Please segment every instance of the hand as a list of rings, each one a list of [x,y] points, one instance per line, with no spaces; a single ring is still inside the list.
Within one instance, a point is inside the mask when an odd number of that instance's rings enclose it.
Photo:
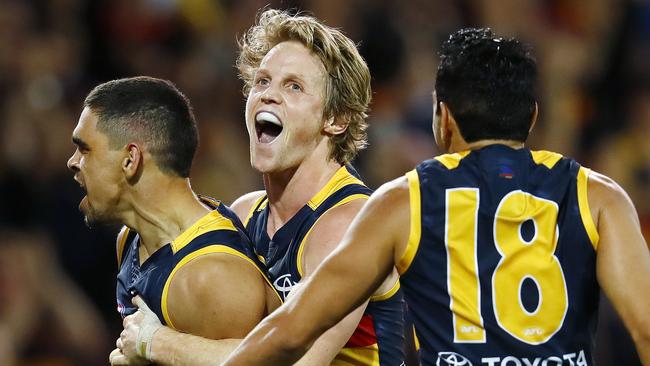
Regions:
[[[128,359],[124,355],[119,348],[114,349],[109,356],[109,361],[112,366],[131,366],[148,365],[149,363],[148,361],[140,359],[132,362]],[[118,342],[119,344],[119,337]]]
[[[121,333],[116,345],[123,355],[133,364],[147,360],[151,360],[151,343],[155,332],[163,326],[155,314],[151,311],[143,300],[139,296],[135,296],[132,301],[139,309],[135,313],[124,318],[123,323],[124,329]]]

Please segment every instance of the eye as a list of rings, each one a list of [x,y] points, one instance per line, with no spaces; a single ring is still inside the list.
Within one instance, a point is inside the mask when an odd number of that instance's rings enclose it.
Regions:
[[[288,84],[289,88],[294,91],[302,91],[302,86],[299,84],[295,82],[292,82]]]
[[[270,82],[268,78],[264,77],[258,77],[255,81],[255,83],[256,85],[265,86],[269,85]]]

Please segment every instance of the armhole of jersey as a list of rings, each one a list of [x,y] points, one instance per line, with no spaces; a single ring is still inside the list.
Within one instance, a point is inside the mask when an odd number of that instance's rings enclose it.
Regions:
[[[243,226],[246,228],[250,220],[254,213],[259,207],[262,202],[267,196],[266,194],[262,194],[259,198],[256,199],[254,203],[249,210],[248,214],[243,222]]]
[[[273,289],[272,285],[262,270],[246,255],[228,246],[216,244],[204,247],[188,254],[178,262],[171,272],[166,281],[163,290],[161,298],[161,311],[167,325],[173,329],[177,330],[172,321],[169,314],[167,301],[170,284],[174,276],[178,270],[191,261],[203,255],[220,253],[233,255],[243,259],[254,267],[264,279],[267,285]],[[280,300],[282,298],[274,291]]]
[[[370,301],[373,302],[382,301],[386,300],[390,298],[397,293],[400,288],[400,285],[399,276],[396,276],[395,282],[390,290],[383,294],[378,295],[374,295],[370,297]]]
[[[311,233],[313,229],[317,224],[321,218],[327,214],[330,210],[357,199],[362,199],[366,200],[370,197],[366,194],[352,194],[352,195],[345,197],[334,205],[325,211],[314,223],[310,228],[301,241],[297,253],[297,257],[296,262],[298,271],[301,277],[305,276],[304,275],[303,261],[302,259],[305,246],[307,239]]]
[[[124,249],[130,230],[127,226],[123,226],[117,236],[116,244],[117,264],[117,269],[121,268],[122,257]]]
[[[409,187],[410,224],[410,229],[408,241],[404,253],[398,262],[396,267],[400,275],[404,274],[410,266],[415,256],[419,246],[421,237],[421,201],[419,175],[415,169],[406,174]]]
[[[599,239],[599,235],[590,210],[588,198],[588,180],[590,169],[582,167],[580,167],[577,177],[577,190],[579,210],[582,221],[591,243],[595,251],[597,250]]]

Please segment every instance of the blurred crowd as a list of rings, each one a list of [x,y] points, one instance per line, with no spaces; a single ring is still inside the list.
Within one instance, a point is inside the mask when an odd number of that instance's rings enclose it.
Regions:
[[[82,193],[65,164],[74,149],[70,137],[82,107],[83,97],[98,83],[127,76],[146,75],[172,80],[192,100],[202,140],[192,174],[194,190],[230,203],[242,193],[261,188],[261,179],[249,166],[248,141],[243,119],[244,99],[234,66],[238,39],[253,22],[260,8],[269,6],[310,12],[356,40],[371,69],[373,94],[370,117],[370,146],[354,163],[372,188],[409,170],[418,162],[436,154],[431,131],[431,98],[439,46],[450,33],[464,26],[489,26],[498,33],[519,37],[532,45],[540,70],[540,118],[528,146],[558,151],[616,179],[632,197],[641,218],[646,238],[650,239],[650,35],[650,2],[645,0],[411,0],[309,0],[303,1],[207,0],[0,0],[0,365],[104,365],[122,326],[115,305],[115,227],[87,230],[77,209]],[[631,364],[633,349],[610,307],[604,303],[596,352],[601,365]]]

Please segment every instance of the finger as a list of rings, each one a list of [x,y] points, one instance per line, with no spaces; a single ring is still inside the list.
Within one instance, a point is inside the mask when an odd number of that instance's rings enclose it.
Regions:
[[[132,303],[140,309],[142,310],[152,312],[142,298],[138,295],[136,295],[136,296],[132,298]]]
[[[122,353],[119,349],[115,349],[110,353],[109,357],[109,361],[111,365],[128,365],[128,360]]]

